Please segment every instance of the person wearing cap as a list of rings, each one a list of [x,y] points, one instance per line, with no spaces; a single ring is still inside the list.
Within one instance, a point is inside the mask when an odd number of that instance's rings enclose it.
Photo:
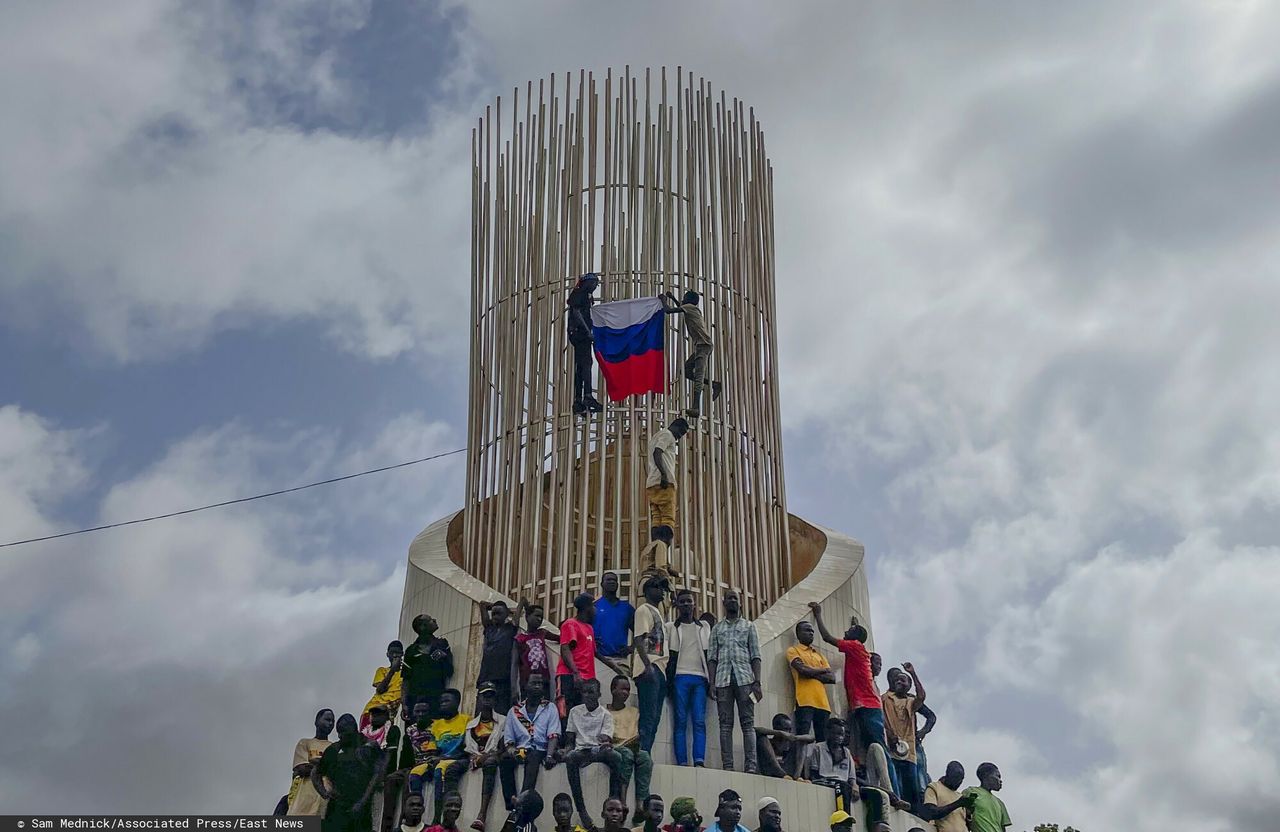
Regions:
[[[580,278],[568,296],[567,337],[573,351],[574,369],[573,412],[578,415],[603,410],[602,404],[594,398],[592,388],[594,335],[591,308],[594,301],[592,295],[600,282],[596,273],[585,273]]]
[[[658,607],[665,597],[669,584],[664,576],[655,574],[644,577],[642,587],[644,601],[634,613],[634,641],[636,655],[633,659],[633,679],[638,695],[640,748],[646,752],[651,752],[661,718],[666,689],[668,657],[665,620]]]
[[[714,344],[702,311],[699,307],[700,295],[691,290],[685,292],[680,302],[668,291],[659,296],[665,313],[682,315],[685,332],[692,350],[684,366],[685,377],[691,382],[690,393],[690,405],[686,410],[686,415],[695,418],[699,416],[703,391],[710,385],[713,400],[721,397],[722,383],[714,380],[708,384],[708,365],[714,349]]]
[[[389,708],[382,704],[376,704],[369,710],[369,722],[361,728],[361,734],[370,742],[382,749],[387,747],[392,726],[389,717]],[[397,732],[391,740],[392,748],[399,742],[399,733]]]
[[[481,770],[483,774],[480,813],[471,828],[483,832],[484,822],[488,815],[496,784],[498,771],[498,762],[501,756],[501,741],[505,726],[506,715],[494,711],[494,686],[491,682],[478,685],[477,696],[478,713],[467,723],[464,749],[469,759],[469,770]]]
[[[854,817],[844,810],[838,810],[830,816],[829,825],[831,832],[850,832],[855,824]]]
[[[758,832],[782,832],[782,809],[776,798],[766,796],[760,799],[757,804],[758,820]]]
[[[597,651],[593,625],[596,610],[592,596],[587,593],[581,593],[574,599],[575,616],[562,623],[560,630],[560,659],[557,669],[557,680],[559,687],[559,695],[564,699],[566,710],[582,703],[579,688],[581,683],[596,676],[595,662]]]
[[[663,832],[703,832],[702,825],[702,818],[696,807],[696,802],[694,798],[686,796],[676,798],[671,804],[670,811],[672,822],[663,826]]]
[[[734,789],[726,789],[719,794],[716,815],[716,822],[707,832],[751,832],[740,823],[743,809],[741,797]]]
[[[676,454],[679,441],[688,432],[689,424],[684,418],[676,418],[665,428],[660,429],[649,437],[646,447],[646,494],[649,510],[651,541],[637,557],[641,575],[656,572],[673,576],[669,550],[673,546],[677,499],[676,476]]]

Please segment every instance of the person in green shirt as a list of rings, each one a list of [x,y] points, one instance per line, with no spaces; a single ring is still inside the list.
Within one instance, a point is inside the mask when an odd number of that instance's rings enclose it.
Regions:
[[[961,795],[970,802],[967,808],[967,820],[969,832],[1001,832],[1012,823],[1004,803],[993,793],[1002,789],[1002,779],[998,766],[989,762],[984,762],[976,768],[980,786],[967,788]]]

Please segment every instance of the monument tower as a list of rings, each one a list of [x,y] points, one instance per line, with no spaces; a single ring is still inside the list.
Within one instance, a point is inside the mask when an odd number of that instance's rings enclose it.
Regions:
[[[759,614],[792,584],[777,383],[772,175],[761,126],[750,108],[679,69],[669,78],[665,70],[598,76],[583,71],[528,84],[486,110],[473,132],[471,352],[463,567],[512,599],[526,595],[562,612],[577,592],[597,586],[600,573],[614,569],[627,583],[650,526],[644,486],[646,438],[681,413],[687,401],[681,372],[686,348],[675,327],[669,327],[665,357],[668,393],[631,397],[585,419],[572,410],[572,359],[565,331],[569,291],[585,271],[601,274],[603,302],[696,290],[716,344],[711,363],[724,395],[704,406],[678,456],[678,503],[672,564],[706,606],[727,586],[742,590],[749,615]]]
[[[453,648],[453,686],[462,691],[464,709],[473,705],[483,646],[482,604],[526,598],[546,605],[546,627],[553,630],[568,617],[575,593],[598,590],[601,572],[618,571],[624,595],[636,602],[633,569],[651,531],[645,485],[647,439],[690,407],[682,366],[689,353],[675,321],[665,320],[665,390],[608,402],[601,413],[574,414],[573,356],[566,325],[568,295],[584,272],[600,274],[602,302],[697,292],[713,339],[712,377],[723,382],[723,394],[704,404],[681,443],[675,475],[678,499],[672,556],[676,585],[693,588],[700,609],[720,614],[723,590],[739,590],[759,635],[763,695],[754,712],[757,726],[795,707],[786,652],[795,642],[794,627],[816,600],[833,626],[854,616],[871,627],[863,546],[840,532],[813,525],[787,512],[779,406],[772,173],[760,124],[751,108],[680,69],[562,74],[523,85],[485,110],[472,133],[472,290],[466,491],[462,509],[427,526],[410,545],[399,637],[409,643],[414,616],[429,612]],[[708,731],[705,769],[676,766],[667,707],[652,748],[652,790],[667,796],[698,794],[702,807],[729,784],[750,804],[767,794],[781,802],[789,828],[827,828],[833,799],[825,787],[715,770],[720,739]],[[539,787],[546,796],[566,787],[562,765],[545,773]],[[608,778],[594,773],[583,785],[593,806],[602,801]],[[465,806],[476,806],[481,777],[464,777]],[[594,671],[607,689],[614,670],[598,660]],[[844,694],[837,684],[831,694],[833,712],[844,713]],[[905,815],[894,819],[895,832],[910,828]]]

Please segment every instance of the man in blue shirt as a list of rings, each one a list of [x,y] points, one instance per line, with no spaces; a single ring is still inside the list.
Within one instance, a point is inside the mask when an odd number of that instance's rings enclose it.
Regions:
[[[727,789],[720,793],[716,813],[716,822],[707,832],[751,832],[740,823],[743,809],[740,795],[732,789]]]
[[[515,768],[523,764],[524,774],[521,792],[536,790],[540,767],[552,768],[555,763],[561,723],[556,705],[546,700],[544,680],[538,676],[531,676],[525,690],[525,700],[512,707],[504,724],[502,742],[504,753],[499,764],[504,794],[515,794]]]
[[[601,581],[601,597],[595,601],[596,615],[593,624],[597,654],[618,673],[615,659],[625,658],[630,652],[628,634],[632,627],[635,609],[631,603],[618,597],[619,579],[615,572],[610,571],[603,574]]]

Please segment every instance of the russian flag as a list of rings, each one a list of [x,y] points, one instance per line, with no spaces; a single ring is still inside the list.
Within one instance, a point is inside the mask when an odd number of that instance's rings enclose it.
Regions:
[[[661,300],[655,297],[616,301],[595,305],[592,310],[594,344],[597,360],[605,380],[608,397],[615,402],[632,395],[665,392],[664,333],[664,314]]]

